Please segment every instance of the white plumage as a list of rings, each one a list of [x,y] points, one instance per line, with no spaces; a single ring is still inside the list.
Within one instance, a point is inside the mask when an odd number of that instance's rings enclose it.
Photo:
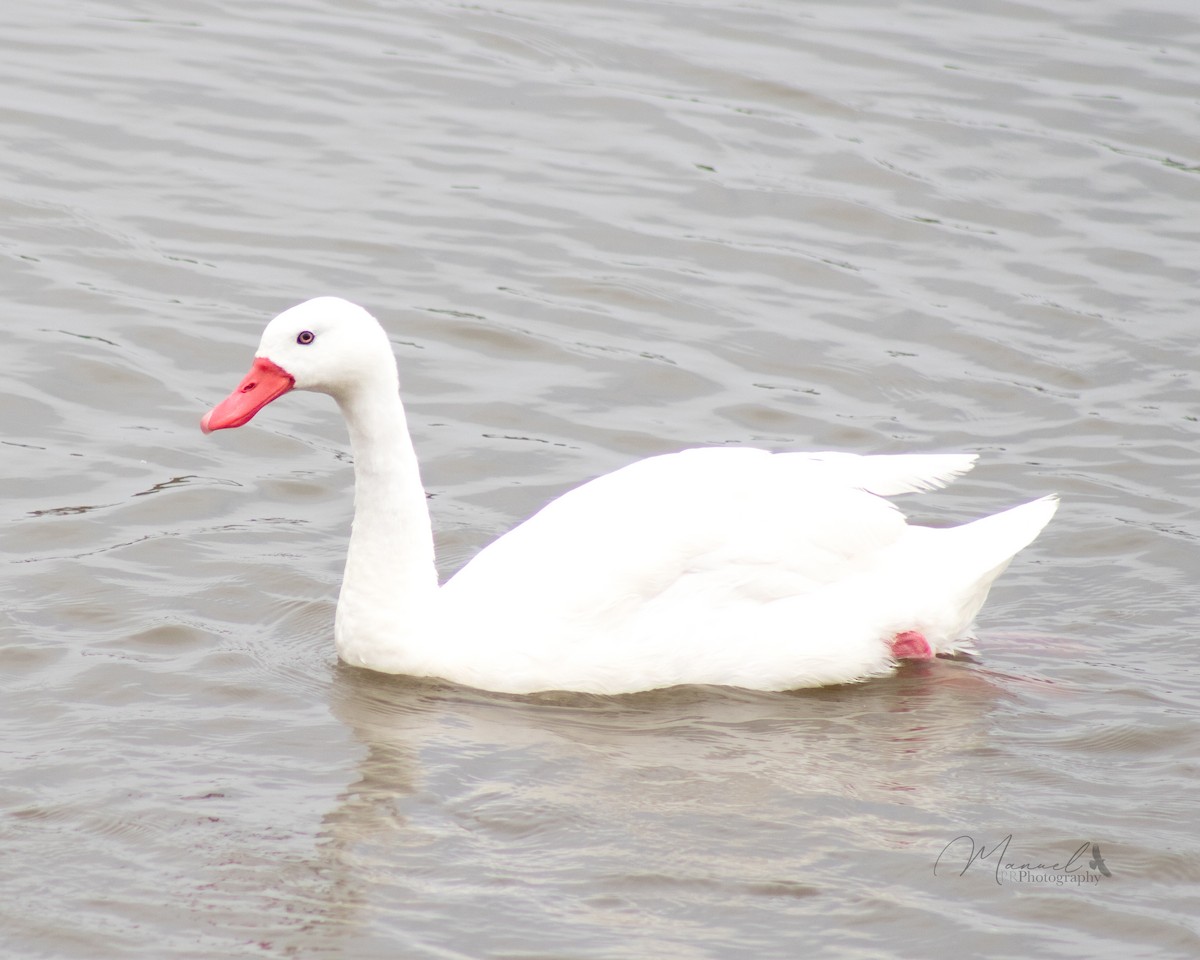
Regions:
[[[948,654],[969,647],[972,622],[996,576],[1051,518],[1057,501],[1051,496],[961,526],[939,530],[910,525],[885,496],[936,489],[973,467],[974,455],[856,455],[841,453],[777,453],[745,448],[698,448],[642,460],[573,489],[485,548],[443,586],[437,586],[426,500],[399,396],[396,364],[384,331],[364,309],[335,298],[318,298],[286,311],[267,325],[250,376],[203,420],[205,431],[242,424],[291,386],[332,394],[346,415],[356,462],[355,518],[335,626],[337,651],[349,663],[381,671],[435,677],[506,693],[563,690],[616,694],[687,683],[720,684],[776,690],[854,681],[890,672],[899,656]]]

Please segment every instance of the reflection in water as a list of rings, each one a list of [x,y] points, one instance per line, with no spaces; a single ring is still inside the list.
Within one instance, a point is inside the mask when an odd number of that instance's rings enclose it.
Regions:
[[[828,859],[893,851],[911,858],[923,832],[913,825],[991,787],[974,776],[964,780],[960,768],[983,749],[987,713],[1008,694],[974,667],[937,663],[913,665],[889,681],[791,694],[770,694],[713,688],[680,688],[613,699],[570,694],[515,698],[337,666],[331,692],[332,709],[363,749],[355,777],[323,819],[312,874],[320,879],[317,920],[304,926],[304,937],[357,938],[399,922],[397,910],[417,895],[455,903],[473,895],[496,897],[498,888],[534,888],[547,872],[570,884],[584,902],[673,901],[681,884],[707,899],[785,897],[791,902],[829,891]],[[587,937],[589,925],[611,922],[610,908],[594,904],[575,935]],[[460,932],[470,942],[471,921]]]

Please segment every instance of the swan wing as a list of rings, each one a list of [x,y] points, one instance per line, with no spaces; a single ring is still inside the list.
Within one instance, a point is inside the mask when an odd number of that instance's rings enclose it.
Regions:
[[[569,491],[477,554],[442,590],[456,611],[470,610],[492,626],[508,618],[617,627],[651,602],[677,601],[678,608],[709,609],[747,601],[762,603],[809,592],[867,570],[908,529],[902,514],[881,496],[937,488],[970,468],[975,457],[967,455],[860,456],[836,453],[775,453],[749,448],[699,448],[642,460]]]

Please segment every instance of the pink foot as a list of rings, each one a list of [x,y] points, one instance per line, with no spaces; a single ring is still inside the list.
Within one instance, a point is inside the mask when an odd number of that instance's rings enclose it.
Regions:
[[[893,656],[899,660],[907,659],[916,660],[930,659],[934,657],[934,653],[929,643],[921,633],[916,631],[906,631],[895,635],[890,644]]]

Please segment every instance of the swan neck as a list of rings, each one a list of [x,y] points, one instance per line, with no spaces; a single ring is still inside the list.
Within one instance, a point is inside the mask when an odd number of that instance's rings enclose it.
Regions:
[[[348,425],[355,466],[354,517],[335,626],[335,637],[342,659],[359,665],[376,666],[406,640],[415,640],[438,592],[431,522],[417,460],[395,380],[374,390],[361,389],[338,401]]]

